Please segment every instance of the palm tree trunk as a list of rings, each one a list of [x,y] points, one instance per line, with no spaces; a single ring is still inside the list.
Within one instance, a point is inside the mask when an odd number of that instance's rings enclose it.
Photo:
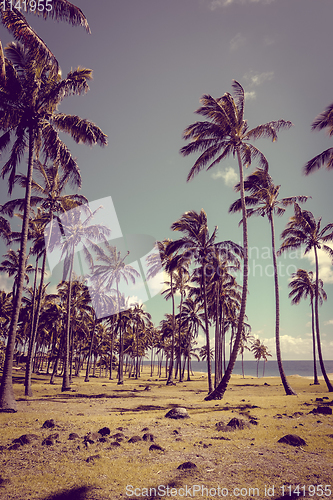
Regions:
[[[17,412],[17,405],[14,397],[12,377],[12,372],[14,352],[16,337],[17,327],[22,298],[26,265],[26,257],[28,232],[30,213],[30,206],[33,166],[34,142],[34,131],[32,125],[29,126],[29,148],[28,167],[24,209],[20,247],[19,260],[19,268],[18,272],[16,292],[13,298],[13,310],[6,349],[6,353],[0,390],[0,411],[13,412]]]
[[[314,246],[315,258],[316,275],[315,290],[315,319],[317,339],[318,354],[320,363],[321,370],[327,386],[329,392],[333,392],[333,387],[327,375],[324,364],[322,354],[320,337],[319,318],[319,310],[318,306],[319,302],[319,292],[318,288],[319,278],[319,268],[317,250],[316,246]]]
[[[206,265],[207,264],[203,263],[202,268],[202,278],[204,305],[205,324],[206,336],[207,359],[208,384],[208,393],[210,394],[212,391],[212,375],[211,371],[210,342],[209,330],[208,311],[207,301],[206,282]]]
[[[239,168],[240,182],[241,205],[242,209],[243,243],[244,256],[243,273],[243,280],[241,306],[238,321],[238,325],[236,337],[233,348],[227,368],[221,381],[215,390],[205,398],[205,400],[222,399],[228,385],[237,357],[243,328],[246,306],[248,282],[248,241],[247,220],[247,216],[245,203],[244,184],[243,167],[239,147],[237,147],[237,156]]]
[[[32,308],[30,328],[29,338],[28,355],[26,366],[25,379],[25,396],[32,396],[31,382],[32,368],[33,348],[35,341],[35,339],[33,335],[34,331],[34,326],[36,314],[35,300],[36,300],[37,277],[38,273],[38,264],[39,256],[37,255],[36,259],[35,272],[33,292],[32,303]]]
[[[276,315],[275,337],[276,341],[276,349],[277,361],[280,375],[281,379],[286,395],[296,395],[295,391],[291,388],[288,382],[283,368],[281,354],[280,343],[279,324],[280,320],[279,299],[278,275],[276,255],[275,242],[274,221],[272,211],[269,214],[269,220],[271,227],[272,252],[273,256],[274,275],[275,293]]]
[[[316,356],[316,345],[315,330],[314,317],[315,319],[313,303],[313,298],[311,295],[311,303],[312,323],[312,333],[313,347],[313,351],[314,371],[314,385],[320,385],[319,382],[317,373]]]
[[[66,328],[64,333],[65,337],[64,348],[64,368],[63,377],[62,392],[70,390],[69,367],[69,361],[70,339],[70,333],[71,311],[71,304],[72,282],[72,274],[74,258],[74,247],[73,249],[70,265],[69,274],[69,278],[67,300],[67,311]]]
[[[89,382],[89,377],[90,363],[92,352],[94,337],[96,325],[96,315],[94,312],[94,321],[90,344],[89,348],[89,352],[88,356],[86,369],[85,382]]]
[[[173,385],[173,376],[174,356],[175,334],[175,305],[173,287],[173,277],[171,272],[170,277],[170,281],[172,300],[172,336],[171,347],[170,360],[168,377],[166,385]]]

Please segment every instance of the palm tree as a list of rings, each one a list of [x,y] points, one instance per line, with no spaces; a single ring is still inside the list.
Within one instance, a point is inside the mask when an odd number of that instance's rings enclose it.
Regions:
[[[170,279],[169,283],[170,287],[170,293],[165,294],[167,300],[170,296],[172,300],[172,329],[170,362],[168,372],[167,385],[172,385],[173,383],[174,345],[175,347],[175,302],[174,295],[176,292],[174,285],[174,280],[175,278],[174,273],[178,263],[177,256],[168,251],[173,240],[167,239],[164,240],[156,242],[155,247],[156,252],[149,254],[147,258],[148,271],[147,274],[147,280],[151,279],[163,270],[169,275]]]
[[[55,57],[42,39],[37,34],[29,24],[23,14],[15,6],[17,4],[9,0],[4,0],[2,8],[0,11],[0,18],[2,23],[14,37],[17,40],[25,45],[30,49],[32,56],[35,60],[40,59],[49,60],[57,66],[58,64]],[[88,33],[90,33],[90,29],[86,18],[81,10],[67,0],[49,0],[45,2],[43,11],[38,10],[37,5],[30,2],[25,2],[25,10],[30,13],[43,16],[45,19],[49,17],[58,21],[64,21],[76,26],[81,26],[85,28]],[[0,54],[2,53],[1,44],[0,42]]]
[[[65,334],[65,356],[64,367],[65,365],[63,380],[62,391],[70,390],[70,386],[68,366],[69,360],[70,323],[71,313],[72,282],[74,266],[74,258],[77,246],[82,245],[87,260],[91,263],[91,255],[87,247],[97,247],[93,242],[100,241],[110,234],[110,230],[104,226],[97,224],[92,224],[92,220],[98,209],[92,212],[87,205],[81,205],[62,214],[59,220],[60,231],[55,231],[55,237],[54,241],[51,234],[50,244],[52,247],[61,245],[62,249],[61,259],[64,258],[63,282],[68,278],[69,284],[67,298],[67,316]],[[83,213],[84,215],[84,220],[80,220]]]
[[[140,276],[140,273],[132,266],[123,262],[129,254],[129,250],[124,257],[122,257],[120,251],[117,251],[116,247],[111,245],[106,239],[104,242],[105,251],[101,245],[100,246],[94,245],[93,247],[97,256],[97,261],[102,262],[102,264],[94,265],[94,277],[100,277],[102,283],[108,291],[111,291],[114,285],[116,294],[115,299],[117,306],[113,313],[116,314],[128,309],[127,301],[121,302],[120,283],[125,282],[127,286],[130,283],[135,284],[135,278]],[[123,329],[120,327],[120,342],[119,365],[119,371],[120,377],[118,383],[123,385]]]
[[[314,369],[314,385],[319,385],[319,382],[317,374],[316,357],[316,347],[315,324],[315,318],[313,300],[315,296],[315,283],[312,271],[307,271],[302,269],[298,269],[297,272],[292,274],[292,279],[288,286],[292,289],[289,294],[289,298],[292,298],[292,304],[299,304],[302,298],[306,299],[310,297],[311,314],[312,322],[311,320],[312,328],[313,353]],[[328,299],[323,287],[323,282],[320,278],[318,282],[319,304],[322,305],[323,301]]]
[[[70,72],[63,81],[59,75],[55,75],[53,66],[47,62],[39,62],[33,59],[33,53],[18,43],[13,42],[8,45],[5,63],[6,76],[0,80],[0,129],[6,132],[0,137],[0,149],[4,150],[9,144],[14,132],[16,136],[9,157],[2,170],[2,177],[9,175],[9,193],[11,194],[15,180],[17,167],[28,149],[28,167],[20,249],[20,265],[18,279],[18,290],[15,297],[4,371],[0,393],[0,408],[16,410],[16,406],[12,388],[12,363],[15,341],[16,330],[23,289],[24,266],[26,255],[34,158],[43,152],[45,157],[58,162],[72,181],[80,184],[80,174],[78,166],[64,143],[60,140],[57,131],[70,133],[75,141],[92,145],[97,143],[101,145],[107,144],[107,138],[99,128],[91,122],[78,117],[57,112],[57,107],[65,96],[85,93],[88,89],[87,80],[91,79],[92,70],[80,69]]]
[[[12,294],[13,298],[16,295],[18,287],[19,259],[19,252],[9,249],[5,255],[3,255],[4,259],[0,264],[0,272],[7,273],[9,277],[14,277],[13,285],[12,290]],[[29,281],[29,275],[34,271],[34,267],[30,264],[27,263],[28,258],[27,256],[26,261],[25,272],[24,279],[27,284]]]
[[[4,239],[6,243],[9,243],[10,239],[11,231],[10,225],[6,218],[5,218],[2,216],[0,216],[0,236]],[[2,208],[4,207],[1,207],[0,211],[2,211]]]
[[[168,253],[174,253],[182,249],[184,252],[184,258],[190,261],[193,259],[200,265],[200,283],[202,290],[203,301],[204,305],[205,323],[206,344],[208,352],[210,352],[209,321],[208,316],[207,289],[207,285],[208,265],[210,269],[212,258],[217,252],[227,252],[231,250],[238,255],[242,255],[242,249],[236,244],[230,241],[215,243],[217,232],[217,226],[210,237],[207,222],[207,216],[203,208],[199,214],[193,210],[183,214],[179,220],[174,222],[171,227],[172,230],[182,232],[186,235],[178,240],[172,242],[168,248]],[[208,355],[207,360],[209,394],[212,390],[211,360]]]
[[[333,257],[333,250],[325,243],[333,241],[333,223],[329,224],[321,229],[321,217],[317,221],[310,211],[302,210],[296,202],[294,206],[295,211],[295,215],[291,217],[289,222],[280,237],[284,240],[279,250],[278,255],[285,251],[298,249],[305,245],[304,255],[308,253],[313,249],[315,258],[315,316],[317,343],[319,359],[322,373],[328,388],[329,392],[333,392],[333,387],[327,375],[323,361],[320,338],[319,317],[319,272],[318,249],[321,249],[330,256],[331,260]]]
[[[191,139],[190,143],[182,148],[180,152],[184,156],[197,152],[202,152],[189,172],[187,180],[190,180],[206,166],[208,170],[232,154],[237,157],[239,170],[243,228],[244,266],[241,308],[238,320],[237,332],[233,350],[229,362],[228,367],[218,387],[205,400],[221,399],[226,389],[237,358],[245,314],[248,283],[248,246],[247,223],[244,189],[243,168],[251,165],[252,159],[259,160],[259,166],[267,170],[268,163],[265,157],[250,141],[261,138],[271,138],[273,142],[277,140],[277,132],[281,129],[291,127],[291,122],[282,120],[272,121],[249,130],[247,123],[244,119],[244,89],[237,81],[233,81],[234,99],[229,93],[225,93],[221,98],[214,99],[209,95],[204,95],[201,100],[202,106],[196,112],[202,116],[207,117],[211,121],[197,122],[189,126],[183,134],[184,139]]]
[[[245,197],[245,206],[254,208],[247,208],[247,217],[254,216],[267,216],[270,226],[274,274],[275,296],[275,332],[277,361],[280,375],[285,391],[287,395],[294,395],[296,394],[289,384],[285,375],[282,362],[280,342],[280,315],[279,296],[278,273],[276,254],[274,223],[274,215],[281,216],[285,213],[286,207],[293,205],[296,202],[304,202],[309,198],[306,196],[297,196],[279,199],[278,200],[280,185],[274,185],[273,180],[267,171],[261,169],[257,169],[244,180],[244,190],[250,194]],[[241,200],[237,200],[229,207],[229,212],[233,213],[241,210]],[[235,187],[236,191],[240,190],[239,182]]]
[[[188,376],[187,380],[190,381],[190,364],[191,356],[190,352],[193,345],[193,340],[198,337],[199,328],[205,329],[202,320],[202,308],[201,301],[193,299],[190,295],[185,299],[182,310],[182,314],[180,320],[182,324],[187,330],[187,337],[186,341],[187,351],[186,355],[188,363]]]
[[[268,356],[272,356],[268,351],[267,346],[261,343],[260,339],[256,339],[253,343],[251,347],[251,351],[253,352],[254,356],[257,361],[257,377],[259,376],[258,373],[259,363],[261,358],[265,359],[264,360],[263,375],[264,377],[265,365]]]
[[[328,170],[333,169],[333,148],[329,148],[313,158],[307,162],[303,169],[306,176],[311,173],[325,165]],[[328,106],[324,112],[317,116],[312,125],[312,130],[320,130],[328,128],[328,133],[331,138],[333,134],[333,103]]]

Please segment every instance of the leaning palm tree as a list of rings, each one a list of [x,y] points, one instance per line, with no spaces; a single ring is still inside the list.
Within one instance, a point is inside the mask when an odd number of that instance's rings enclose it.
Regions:
[[[27,151],[28,157],[27,179],[20,247],[20,263],[17,294],[14,299],[13,313],[9,339],[7,346],[4,374],[0,391],[0,409],[17,411],[12,386],[12,365],[18,317],[22,298],[23,287],[24,265],[26,256],[34,159],[42,154],[52,161],[57,161],[72,181],[80,183],[80,174],[78,166],[64,142],[59,138],[58,131],[69,133],[77,143],[107,145],[107,137],[97,126],[88,120],[58,112],[57,108],[65,96],[85,93],[88,89],[87,80],[92,79],[92,71],[80,68],[71,72],[62,80],[60,74],[55,74],[53,66],[47,62],[34,60],[33,53],[19,43],[11,42],[6,49],[7,57],[5,61],[5,75],[0,76],[0,129],[4,132],[0,137],[0,150],[4,151],[14,137],[14,141],[7,162],[3,165],[2,176],[9,176],[9,194],[12,193],[18,165],[23,159]]]
[[[0,12],[0,21],[14,37],[18,41],[25,45],[31,51],[32,57],[36,60],[49,60],[57,66],[58,64],[54,55],[44,42],[29,24],[27,20],[20,10],[23,10],[23,4],[21,7],[21,2],[14,2],[11,0],[3,0]],[[24,2],[26,12],[41,16],[45,19],[49,18],[70,23],[74,26],[81,26],[85,28],[88,33],[90,33],[90,29],[86,18],[81,10],[67,0],[46,0],[44,5],[44,2]],[[2,51],[0,42],[0,60],[4,58],[1,55]],[[20,9],[15,8],[19,5]]]
[[[247,207],[247,217],[254,216],[267,216],[270,225],[273,263],[274,273],[275,297],[275,329],[276,353],[280,377],[287,395],[296,395],[288,382],[283,368],[280,343],[280,317],[278,271],[277,265],[274,223],[274,215],[281,216],[284,214],[287,207],[292,205],[296,202],[303,203],[309,198],[306,196],[296,196],[278,199],[279,195],[280,185],[274,185],[273,180],[267,171],[261,169],[257,169],[244,180],[244,190],[250,194],[245,197],[245,203]],[[241,200],[237,199],[229,208],[229,212],[234,213],[241,210]],[[240,190],[239,182],[235,187],[236,192]]]
[[[172,230],[184,233],[184,236],[177,240],[172,242],[168,248],[168,253],[175,253],[182,249],[184,258],[190,261],[194,259],[196,263],[200,265],[200,284],[202,292],[205,318],[205,329],[207,352],[210,352],[210,347],[209,324],[207,294],[208,268],[212,266],[213,256],[218,252],[221,254],[231,251],[240,257],[242,254],[242,250],[240,246],[230,241],[219,242],[215,242],[217,234],[217,228],[216,226],[211,236],[209,233],[207,221],[207,216],[203,208],[199,214],[194,210],[184,213],[179,220],[174,222],[171,227]],[[212,390],[211,358],[207,355],[208,388],[210,394]]]
[[[311,314],[313,352],[314,370],[314,385],[319,385],[319,382],[317,374],[316,357],[316,347],[315,324],[315,317],[313,300],[315,296],[315,282],[312,271],[307,271],[303,269],[298,269],[297,272],[292,274],[292,279],[288,285],[291,289],[291,290],[288,296],[292,299],[292,304],[299,304],[302,298],[310,298]],[[319,301],[320,305],[327,300],[327,295],[323,288],[323,281],[319,278],[318,285]]]
[[[251,165],[253,159],[259,161],[259,166],[267,170],[268,163],[265,157],[250,141],[261,138],[271,138],[273,142],[277,140],[277,133],[280,129],[291,128],[292,122],[283,120],[272,121],[249,130],[247,122],[244,118],[244,89],[238,82],[233,81],[234,99],[229,93],[225,93],[221,98],[214,99],[209,95],[204,95],[201,100],[202,106],[196,112],[202,116],[206,117],[211,121],[197,122],[189,126],[183,134],[184,139],[191,139],[190,143],[181,149],[181,154],[185,156],[197,152],[201,153],[189,173],[187,180],[189,181],[204,168],[208,170],[232,154],[237,157],[239,170],[241,200],[243,223],[244,269],[241,307],[238,322],[236,338],[227,369],[218,387],[204,399],[221,399],[227,387],[237,356],[245,314],[248,283],[248,245],[247,222],[244,189],[243,168]]]
[[[319,270],[318,249],[322,249],[326,253],[333,259],[333,249],[325,243],[333,242],[333,224],[331,223],[321,229],[321,217],[317,221],[310,211],[301,210],[298,204],[294,203],[295,215],[291,217],[289,222],[280,237],[284,240],[278,252],[280,254],[285,251],[299,249],[303,246],[305,247],[304,253],[306,254],[313,250],[315,259],[315,317],[317,345],[320,364],[322,373],[329,391],[333,393],[333,386],[328,377],[325,368],[322,355],[320,336],[319,317]]]
[[[333,148],[329,148],[307,162],[303,169],[306,176],[311,173],[325,165],[328,170],[333,169]],[[329,136],[332,137],[333,135],[333,103],[328,106],[324,112],[317,116],[312,125],[312,130],[321,130],[327,128]]]

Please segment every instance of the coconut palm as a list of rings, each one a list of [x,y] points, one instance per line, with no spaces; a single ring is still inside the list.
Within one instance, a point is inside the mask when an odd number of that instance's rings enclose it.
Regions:
[[[169,253],[169,248],[172,242],[169,238],[164,240],[156,242],[155,247],[156,252],[151,253],[147,258],[148,271],[147,274],[147,280],[151,279],[164,270],[170,277],[169,283],[170,289],[170,294],[166,292],[166,298],[167,300],[170,296],[172,300],[172,306],[171,351],[169,359],[170,365],[169,363],[167,385],[173,385],[173,379],[174,352],[175,344],[175,300],[174,296],[176,292],[175,287],[175,278],[174,274],[178,264],[177,256],[170,252]]]
[[[227,387],[237,356],[245,314],[248,282],[248,242],[246,209],[244,195],[243,167],[249,167],[253,159],[258,161],[261,168],[268,170],[268,162],[263,154],[249,142],[261,138],[271,138],[273,142],[277,140],[277,132],[281,129],[290,128],[291,122],[283,120],[272,121],[249,130],[247,122],[244,118],[244,89],[237,81],[233,81],[234,99],[229,93],[225,93],[221,98],[214,99],[209,95],[204,95],[201,100],[202,105],[196,112],[202,116],[207,117],[210,121],[197,122],[187,127],[183,135],[184,139],[191,139],[190,143],[183,147],[180,152],[184,156],[197,152],[201,153],[189,173],[187,179],[188,181],[205,168],[210,169],[232,154],[237,157],[239,170],[241,200],[243,224],[243,240],[244,254],[242,298],[235,343],[229,362],[228,367],[221,382],[211,395],[207,396],[206,399],[221,399]]]
[[[31,192],[34,158],[38,158],[41,153],[52,161],[57,161],[72,180],[80,183],[80,172],[66,145],[59,138],[58,131],[70,133],[76,142],[105,145],[107,142],[105,134],[92,122],[58,112],[57,107],[65,96],[85,93],[88,89],[87,80],[91,79],[92,70],[80,69],[72,71],[62,80],[60,74],[55,74],[53,66],[48,62],[34,60],[32,51],[18,43],[11,42],[6,49],[5,74],[0,80],[0,129],[5,132],[0,136],[0,150],[4,151],[11,141],[14,133],[16,137],[11,148],[8,161],[3,165],[2,176],[9,176],[9,193],[12,193],[18,164],[22,161],[26,150],[28,151],[28,160],[27,179],[20,248],[20,263],[17,294],[15,295],[13,313],[4,371],[0,393],[0,407],[5,410],[10,409],[17,411],[12,388],[12,363],[17,323],[22,296],[29,221]]]
[[[313,158],[307,162],[303,169],[306,176],[311,173],[325,165],[328,170],[333,169],[333,148],[329,148]],[[321,130],[327,128],[329,136],[332,137],[333,135],[333,103],[328,106],[324,112],[318,115],[312,124],[312,130]]]
[[[10,239],[11,231],[10,225],[7,219],[2,216],[0,216],[0,236],[4,239],[6,243],[9,243]],[[2,206],[1,209],[0,211],[2,211]]]
[[[315,259],[315,317],[317,346],[321,370],[328,388],[329,392],[333,392],[333,387],[327,375],[324,364],[322,354],[320,337],[319,316],[319,270],[318,249],[322,249],[333,260],[333,249],[326,244],[333,241],[333,224],[331,223],[321,229],[321,217],[317,221],[312,213],[301,209],[296,202],[294,206],[295,212],[295,216],[291,217],[289,222],[280,237],[284,240],[279,250],[278,254],[290,250],[300,249],[304,245],[304,255],[313,250]]]
[[[272,356],[268,351],[267,346],[261,343],[260,339],[256,339],[253,343],[251,347],[251,351],[252,351],[257,362],[257,377],[259,376],[258,373],[259,363],[261,358],[265,359],[264,360],[263,375],[264,377],[265,365],[268,356]]]
[[[281,216],[285,213],[286,207],[293,205],[296,202],[304,202],[309,198],[306,196],[296,196],[278,199],[279,195],[280,185],[274,185],[273,180],[267,171],[261,169],[257,169],[244,180],[244,190],[250,194],[245,197],[245,204],[247,207],[247,217],[254,216],[267,216],[270,226],[274,274],[275,296],[275,329],[276,351],[278,366],[280,375],[285,391],[287,395],[295,395],[294,391],[289,384],[283,369],[280,342],[280,315],[279,296],[278,273],[276,254],[275,234],[274,225],[274,215]],[[241,210],[241,199],[234,202],[229,208],[229,212],[233,213]],[[239,182],[235,187],[236,191],[240,190]]]
[[[295,273],[292,274],[292,279],[288,285],[291,289],[291,290],[288,296],[292,299],[292,304],[299,304],[302,298],[306,299],[310,297],[311,317],[313,348],[314,374],[314,385],[319,385],[319,382],[317,374],[316,357],[316,346],[315,323],[314,305],[313,300],[315,296],[315,282],[312,271],[307,271],[299,268]],[[323,286],[323,282],[320,278],[318,282],[319,304],[322,305],[323,301],[327,301],[327,296]]]
[[[242,249],[236,244],[230,241],[226,241],[217,243],[215,241],[217,234],[217,226],[210,237],[207,222],[207,216],[203,208],[199,214],[193,210],[183,214],[179,220],[174,222],[171,227],[172,230],[184,233],[184,236],[178,240],[172,242],[168,248],[167,252],[171,254],[182,250],[185,259],[191,261],[193,257],[195,261],[200,267],[200,282],[204,306],[206,343],[208,352],[210,352],[209,321],[208,316],[207,287],[208,276],[213,256],[218,252],[223,253],[232,250],[235,254],[242,255]],[[211,362],[209,355],[207,358],[208,382],[208,388],[210,394],[212,391]]]
[[[4,0],[0,13],[1,22],[15,38],[17,40],[29,48],[34,59],[48,59],[56,65],[58,64],[53,54],[42,39],[38,35],[29,24],[22,12],[23,8],[19,10],[14,6],[18,3],[11,0]],[[90,33],[90,29],[86,18],[81,10],[67,0],[46,0],[43,10],[38,10],[37,3],[25,2],[25,11],[31,13],[41,16],[45,19],[49,17],[58,21],[64,21],[76,26],[81,26],[85,28],[88,33]],[[0,53],[3,51],[0,47]]]

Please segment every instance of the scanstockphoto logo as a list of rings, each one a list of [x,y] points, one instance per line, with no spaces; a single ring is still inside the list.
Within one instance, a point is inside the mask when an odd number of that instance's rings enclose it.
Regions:
[[[73,276],[79,278],[87,284],[92,304],[98,319],[110,316],[129,309],[137,303],[143,303],[161,292],[164,282],[162,265],[159,252],[155,245],[155,240],[151,235],[137,234],[131,234],[123,235],[120,226],[111,197],[106,197],[72,209],[54,218],[47,226],[44,233],[45,244],[50,272],[59,264],[63,264],[63,280],[73,280]]]

